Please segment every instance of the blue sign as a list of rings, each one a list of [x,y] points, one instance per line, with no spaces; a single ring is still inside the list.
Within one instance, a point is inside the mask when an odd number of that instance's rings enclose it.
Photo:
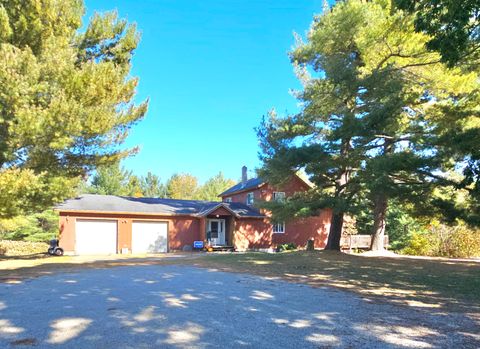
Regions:
[[[204,242],[202,241],[194,241],[193,246],[194,248],[198,249],[202,249],[204,246]]]

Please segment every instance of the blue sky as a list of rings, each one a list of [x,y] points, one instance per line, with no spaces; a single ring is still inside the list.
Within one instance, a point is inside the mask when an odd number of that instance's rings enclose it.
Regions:
[[[297,102],[290,94],[290,90],[300,88],[287,55],[294,42],[293,31],[304,35],[309,27],[314,15],[321,12],[322,0],[261,0],[253,1],[231,0],[178,1],[172,0],[112,1],[86,0],[87,18],[95,11],[117,10],[120,16],[136,23],[142,34],[142,39],[134,58],[132,74],[140,78],[137,101],[150,97],[149,111],[146,118],[133,128],[126,142],[127,146],[140,146],[140,153],[124,161],[124,166],[141,176],[151,171],[165,180],[175,172],[187,172],[197,176],[201,182],[221,171],[228,177],[237,180],[240,176],[241,166],[246,165],[252,170],[260,165],[258,158],[258,143],[254,130],[263,116],[273,107],[280,113],[297,111]]]

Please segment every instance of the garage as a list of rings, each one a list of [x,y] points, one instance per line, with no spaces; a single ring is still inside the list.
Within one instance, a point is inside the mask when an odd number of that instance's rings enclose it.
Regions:
[[[167,246],[168,226],[167,222],[149,221],[133,221],[132,226],[132,253],[156,253],[167,252],[168,250]]]
[[[117,250],[117,220],[98,220],[76,219],[76,230],[75,253],[78,255],[111,254],[116,254]]]

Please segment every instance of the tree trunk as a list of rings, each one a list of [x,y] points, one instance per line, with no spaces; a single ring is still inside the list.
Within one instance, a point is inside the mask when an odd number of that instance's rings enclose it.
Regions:
[[[388,200],[385,194],[380,194],[375,197],[374,203],[374,221],[372,237],[371,246],[371,250],[376,251],[384,251],[384,241],[386,221],[386,215],[388,204]]]
[[[342,211],[340,212],[333,212],[332,217],[328,238],[327,244],[324,250],[335,250],[340,251],[340,241],[342,233],[344,212]]]

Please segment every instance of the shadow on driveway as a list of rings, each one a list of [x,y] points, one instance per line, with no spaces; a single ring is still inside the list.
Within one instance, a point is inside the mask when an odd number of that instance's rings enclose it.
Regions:
[[[79,272],[63,273],[27,280],[20,284],[0,284],[0,347],[4,347],[67,348],[264,348],[323,348],[327,347],[362,348],[476,348],[480,346],[479,324],[462,314],[432,313],[386,304],[378,304],[350,293],[326,288],[316,288],[248,275],[220,272],[216,270],[182,266],[141,265],[133,267],[128,266],[109,269],[92,269]]]

